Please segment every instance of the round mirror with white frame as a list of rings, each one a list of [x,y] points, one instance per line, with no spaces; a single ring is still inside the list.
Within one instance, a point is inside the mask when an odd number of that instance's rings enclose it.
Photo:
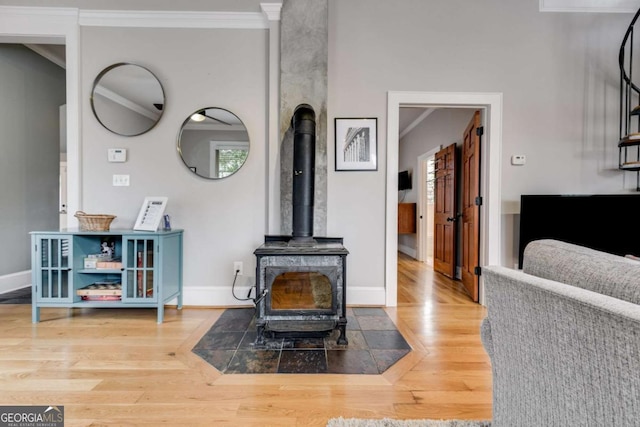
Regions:
[[[188,117],[183,123],[178,136],[177,148],[182,160],[187,168],[193,173],[201,177],[209,179],[220,179],[232,175],[240,169],[248,157],[250,145],[247,129],[241,120],[233,113],[225,109],[214,107],[208,107],[196,111]]]
[[[164,91],[160,82],[152,72],[141,66],[129,63],[117,63],[106,68],[95,78],[91,96],[91,104],[95,117],[105,128],[114,133],[123,136],[136,136],[148,132],[158,123],[163,112],[165,101]]]

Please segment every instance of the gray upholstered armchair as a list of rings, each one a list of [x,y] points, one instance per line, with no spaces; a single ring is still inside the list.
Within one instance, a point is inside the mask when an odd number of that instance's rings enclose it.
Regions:
[[[529,244],[525,251],[523,272],[496,266],[484,267],[483,274],[488,312],[482,326],[483,343],[491,358],[493,373],[493,427],[542,426],[640,426],[640,304],[640,262],[557,241],[541,240]]]

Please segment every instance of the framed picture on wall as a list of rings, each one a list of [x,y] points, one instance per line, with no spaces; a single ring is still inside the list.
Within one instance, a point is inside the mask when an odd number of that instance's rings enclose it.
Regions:
[[[373,171],[377,170],[377,118],[335,118],[335,171]]]

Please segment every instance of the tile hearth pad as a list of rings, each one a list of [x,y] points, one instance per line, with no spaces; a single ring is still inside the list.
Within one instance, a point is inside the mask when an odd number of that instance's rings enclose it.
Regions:
[[[12,291],[6,293],[0,294],[0,304],[32,304],[31,286],[29,286],[24,288]]]
[[[256,339],[255,314],[254,308],[232,308],[225,311],[211,328],[195,346],[192,351],[221,372],[227,374],[292,373],[376,374],[381,374],[411,351],[411,348],[382,308],[347,308],[347,338],[349,342],[347,346],[335,344],[338,332],[336,329],[327,338],[284,338],[268,339],[265,346],[258,348],[253,345]]]

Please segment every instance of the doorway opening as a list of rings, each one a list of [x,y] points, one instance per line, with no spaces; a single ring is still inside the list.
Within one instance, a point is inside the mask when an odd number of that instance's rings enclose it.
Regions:
[[[472,108],[484,110],[486,114],[484,119],[485,135],[482,157],[484,159],[480,173],[483,202],[480,229],[480,265],[500,264],[500,155],[502,132],[502,94],[498,93],[400,92],[389,92],[387,110],[387,179],[385,268],[386,306],[397,306],[397,254],[398,250],[397,233],[398,209],[396,192],[398,184],[399,138],[399,109],[404,106],[418,106],[428,108],[446,107],[451,108]],[[483,283],[480,279],[480,303],[484,303]]]
[[[66,73],[64,69],[64,44],[46,44],[40,39],[37,44],[15,37],[12,43],[0,41],[0,49],[3,67],[2,83],[7,96],[2,100],[3,104],[11,113],[3,116],[3,134],[10,137],[12,144],[20,148],[8,151],[14,153],[16,160],[3,171],[3,177],[10,182],[15,175],[18,188],[30,189],[28,200],[12,191],[8,195],[8,202],[14,212],[20,212],[28,206],[31,213],[28,217],[21,216],[11,228],[13,231],[27,227],[30,231],[35,223],[50,229],[66,227],[66,219],[63,224],[61,204],[66,204],[66,162],[66,124],[63,110],[66,104]],[[31,171],[27,175],[16,174],[16,168]]]
[[[435,192],[435,153],[441,149],[441,145],[439,145],[418,157],[417,161],[418,179],[418,202],[417,250],[416,259],[424,263],[428,266],[433,267],[434,263],[434,230],[433,226],[434,222]]]
[[[66,86],[66,107],[64,121],[64,134],[66,146],[66,159],[60,159],[67,162],[67,179],[66,183],[67,191],[67,211],[73,212],[81,208],[81,176],[79,130],[80,83],[79,74],[79,30],[77,10],[72,9],[39,7],[17,8],[0,6],[0,16],[5,24],[0,31],[0,43],[24,44],[36,52],[37,46],[41,47],[39,54],[55,63],[59,60],[59,55],[53,49],[43,49],[50,45],[57,45],[63,50]],[[68,216],[66,227],[76,223],[74,216]]]

